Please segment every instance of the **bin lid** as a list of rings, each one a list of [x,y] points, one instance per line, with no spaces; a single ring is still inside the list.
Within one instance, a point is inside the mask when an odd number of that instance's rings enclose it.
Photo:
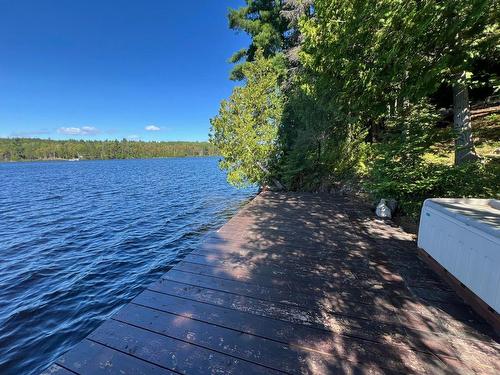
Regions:
[[[430,207],[454,218],[466,224],[488,233],[496,238],[500,238],[500,201],[493,199],[463,198],[434,198],[428,199],[424,202],[424,207]]]

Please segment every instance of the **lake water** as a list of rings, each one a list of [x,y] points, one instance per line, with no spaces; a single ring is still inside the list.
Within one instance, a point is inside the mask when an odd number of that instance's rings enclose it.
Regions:
[[[217,157],[172,159],[60,162],[0,163],[0,374],[37,374],[60,355],[82,339],[102,322],[129,301],[191,250],[197,247],[204,235],[220,226],[255,194],[255,189],[237,190],[226,183],[224,173],[217,168]]]

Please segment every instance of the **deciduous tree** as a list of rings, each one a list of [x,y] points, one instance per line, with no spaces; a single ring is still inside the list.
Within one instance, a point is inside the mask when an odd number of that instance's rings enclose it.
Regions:
[[[283,68],[276,65],[276,61],[265,58],[262,52],[258,51],[253,62],[245,64],[242,71],[246,79],[245,85],[234,89],[231,97],[227,100],[222,101],[218,115],[211,120],[212,127],[210,136],[210,140],[218,149],[223,158],[219,165],[228,171],[228,181],[235,185],[242,186],[255,183],[266,184],[274,181],[273,166],[279,153],[278,140],[278,131],[281,124],[283,105],[283,100],[279,85],[279,80]]]

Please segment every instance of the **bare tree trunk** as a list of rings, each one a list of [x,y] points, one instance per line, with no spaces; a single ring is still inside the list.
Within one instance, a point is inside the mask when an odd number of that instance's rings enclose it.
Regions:
[[[272,181],[276,188],[280,190],[285,190],[285,188],[283,184],[278,180],[274,178],[271,178]],[[256,162],[257,166],[265,173],[269,175],[270,173],[268,169],[263,166],[260,162]]]
[[[456,134],[455,143],[455,165],[458,165],[467,160],[477,160],[478,156],[475,151],[472,136],[471,116],[468,92],[468,88],[465,82],[465,72],[462,72],[454,84],[453,89],[454,117],[454,130]]]
[[[272,181],[275,187],[279,190],[285,190],[285,186],[278,180],[274,178],[271,178]],[[270,175],[271,174],[269,170],[261,163],[258,161],[256,161],[256,165],[265,173],[268,175]],[[246,145],[247,150],[251,152],[250,148],[247,146]]]

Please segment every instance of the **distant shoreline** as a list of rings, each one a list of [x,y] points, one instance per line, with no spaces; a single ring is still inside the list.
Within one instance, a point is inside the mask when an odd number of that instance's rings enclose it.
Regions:
[[[77,161],[106,161],[127,160],[136,160],[163,159],[186,158],[209,158],[221,157],[218,155],[180,155],[178,156],[151,157],[147,157],[141,158],[140,157],[134,158],[119,158],[97,159],[82,159]],[[12,160],[0,160],[0,163],[12,163],[45,162],[69,162],[74,163],[72,162],[77,162],[76,160],[57,158],[52,158],[50,159],[34,159]]]
[[[0,161],[76,161],[76,159],[87,160],[112,160],[181,157],[215,156],[219,153],[216,147],[209,142],[183,141],[129,141],[125,139],[110,141],[86,140],[54,140],[35,138],[0,138]]]

